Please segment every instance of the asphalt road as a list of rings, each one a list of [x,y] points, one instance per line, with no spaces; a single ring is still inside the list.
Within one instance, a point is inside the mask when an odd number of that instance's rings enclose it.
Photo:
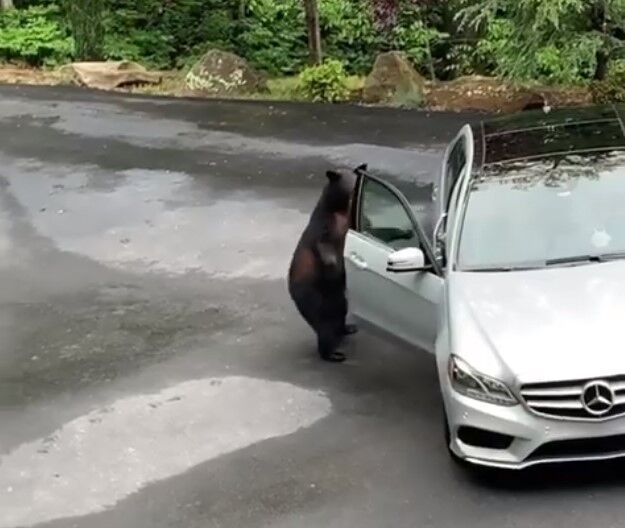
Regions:
[[[519,475],[494,474],[475,479],[449,462],[443,442],[433,358],[362,332],[349,344],[349,361],[339,366],[318,361],[312,336],[287,299],[284,277],[291,251],[315,201],[328,165],[368,163],[376,174],[401,179],[430,190],[438,169],[442,146],[468,117],[345,107],[144,99],[65,89],[3,87],[0,96],[0,528],[19,526],[154,528],[169,527],[478,527],[482,528],[623,526],[623,465],[566,466]]]

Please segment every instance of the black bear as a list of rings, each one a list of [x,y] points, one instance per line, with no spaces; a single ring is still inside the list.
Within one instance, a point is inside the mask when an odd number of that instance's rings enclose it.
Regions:
[[[317,334],[319,355],[326,361],[341,362],[346,359],[344,354],[337,350],[344,336],[354,333],[356,328],[345,323],[348,307],[346,296],[346,280],[343,256],[345,240],[350,224],[351,199],[358,174],[367,169],[364,164],[353,170],[331,170],[326,173],[328,181],[295,250],[289,270],[288,284],[290,295],[302,316]]]

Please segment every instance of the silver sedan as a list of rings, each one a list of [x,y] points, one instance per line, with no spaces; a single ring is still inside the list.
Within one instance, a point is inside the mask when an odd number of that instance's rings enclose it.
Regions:
[[[446,444],[455,460],[481,465],[515,469],[546,463],[625,457],[625,354],[623,350],[625,302],[625,140],[623,119],[625,108],[610,106],[568,111],[530,112],[464,127],[446,151],[433,208],[411,200],[410,182],[393,182],[369,175],[362,175],[355,190],[352,226],[346,241],[345,258],[351,311],[358,320],[413,345],[417,349],[435,354],[445,412]]]

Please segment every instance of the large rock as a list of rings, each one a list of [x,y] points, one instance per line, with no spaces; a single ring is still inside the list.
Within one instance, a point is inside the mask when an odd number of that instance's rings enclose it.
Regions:
[[[248,64],[246,60],[232,53],[216,50],[212,50],[207,53],[195,64],[186,77],[186,81],[188,88],[195,92],[199,92],[209,95],[228,95],[266,91],[266,81],[263,76]]]
[[[74,63],[64,66],[59,70],[59,74],[64,78],[78,84],[97,89],[109,90],[125,86],[144,84],[159,84],[162,80],[162,73],[147,71],[144,67],[137,63],[129,61],[106,61],[104,62],[82,62]]]
[[[425,80],[414,68],[404,53],[396,51],[379,54],[371,72],[365,82],[363,93],[363,100],[368,103],[401,103],[401,99],[409,99],[414,101],[423,100]]]

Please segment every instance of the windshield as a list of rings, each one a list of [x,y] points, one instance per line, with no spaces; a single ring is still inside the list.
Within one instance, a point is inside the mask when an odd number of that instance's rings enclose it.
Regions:
[[[463,221],[458,257],[458,268],[465,270],[486,270],[496,268],[522,268],[590,261],[601,255],[614,255],[625,251],[625,152],[613,152],[582,156],[571,156],[491,165],[473,179]]]

